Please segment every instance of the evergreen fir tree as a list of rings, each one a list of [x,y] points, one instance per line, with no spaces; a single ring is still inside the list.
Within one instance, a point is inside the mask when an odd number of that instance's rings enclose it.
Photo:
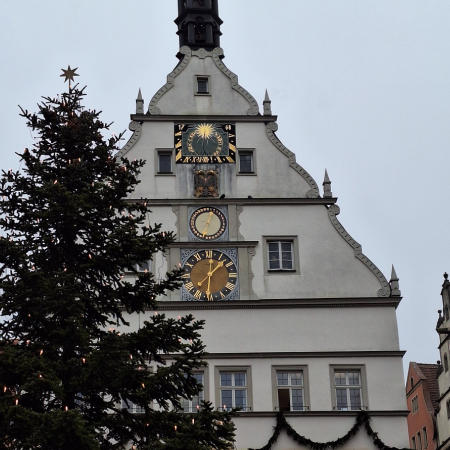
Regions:
[[[151,273],[142,273],[135,268],[174,241],[173,233],[162,233],[160,225],[149,226],[147,201],[134,202],[127,200],[133,192],[144,162],[115,158],[121,136],[102,137],[110,126],[101,121],[99,112],[85,110],[81,105],[85,90],[75,86],[56,98],[44,97],[36,114],[23,110],[22,115],[35,136],[36,144],[22,153],[23,170],[3,172],[0,181],[0,312],[3,317],[0,328],[0,446],[16,450],[98,450],[131,448],[142,449],[229,449],[234,437],[233,413],[214,411],[209,403],[204,403],[198,414],[180,414],[180,397],[189,398],[199,393],[200,387],[193,375],[193,370],[203,366],[204,347],[199,336],[203,323],[189,316],[173,320],[152,312],[157,309],[156,297],[180,287],[181,268],[168,272],[164,280],[156,280]],[[136,332],[127,332],[127,314],[144,313],[149,317]],[[133,414],[121,404],[140,408],[141,414]]]

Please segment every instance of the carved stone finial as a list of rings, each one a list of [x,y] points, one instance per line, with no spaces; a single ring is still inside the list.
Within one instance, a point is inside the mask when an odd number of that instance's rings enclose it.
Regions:
[[[392,270],[390,283],[391,287],[391,296],[401,296],[401,292],[399,288],[399,279],[396,273],[394,266],[392,264]]]
[[[436,329],[439,329],[444,322],[444,317],[442,315],[442,310],[438,310],[438,313],[439,315],[436,327]]]
[[[326,198],[332,198],[331,183],[326,169],[325,168],[325,173],[323,185],[323,190],[324,192],[323,197]]]
[[[142,95],[140,87],[139,89],[138,96],[136,100],[136,114],[144,114],[144,101]]]
[[[271,101],[269,97],[267,89],[266,88],[265,97],[265,98],[263,102],[264,111],[264,115],[270,116],[272,115],[271,102]]]
[[[443,276],[444,276],[445,280],[448,280],[448,276],[450,276],[445,272]]]

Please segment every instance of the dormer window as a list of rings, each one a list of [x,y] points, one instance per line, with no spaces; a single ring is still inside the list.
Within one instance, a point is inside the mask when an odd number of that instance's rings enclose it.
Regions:
[[[197,94],[209,94],[209,81],[208,77],[197,77]]]

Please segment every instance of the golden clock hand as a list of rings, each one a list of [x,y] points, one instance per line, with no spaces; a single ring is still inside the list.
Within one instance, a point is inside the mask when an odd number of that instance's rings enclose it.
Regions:
[[[209,218],[206,224],[206,226],[203,232],[202,233],[202,234],[204,238],[207,233],[207,230],[209,226],[211,218],[213,214],[213,212],[210,212],[209,214]]]
[[[212,272],[210,272],[211,277],[212,275],[213,273],[214,275],[214,272],[224,265],[224,261],[221,261]]]
[[[213,261],[211,258],[209,261],[210,265],[210,269],[206,277],[200,282],[198,282],[198,286],[201,287],[204,281],[205,283],[206,279],[210,278],[212,274],[211,269],[212,263],[213,265]],[[209,284],[208,287],[209,289]]]

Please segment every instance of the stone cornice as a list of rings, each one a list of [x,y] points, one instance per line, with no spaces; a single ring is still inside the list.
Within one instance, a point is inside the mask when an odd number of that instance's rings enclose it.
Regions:
[[[367,298],[326,298],[282,299],[250,300],[225,301],[207,302],[164,301],[158,303],[158,311],[186,310],[190,311],[195,310],[248,309],[286,309],[309,308],[343,308],[366,307],[392,307],[397,308],[402,298],[398,297],[385,298],[381,297],[369,297]]]
[[[355,417],[359,414],[359,411],[300,411],[296,412],[285,412],[284,414],[286,418],[293,417]],[[407,410],[369,410],[370,417],[407,417],[411,413]],[[238,412],[237,417],[276,417],[277,413],[276,411],[256,411],[254,412],[251,411],[247,412]]]
[[[365,358],[370,357],[398,357],[402,358],[406,353],[406,351],[361,351],[330,351],[308,352],[260,352],[238,353],[206,353],[203,359],[205,360],[220,359],[257,359],[290,358],[350,358],[361,357]]]
[[[175,242],[168,245],[168,248],[182,248],[193,249],[197,248],[200,249],[214,249],[219,247],[222,248],[241,248],[254,247],[260,243],[257,241],[228,241],[226,242]]]
[[[147,200],[148,207],[157,206],[191,205],[196,206],[227,205],[258,206],[287,205],[332,205],[337,202],[337,198],[226,198],[222,199],[216,198],[190,198],[186,199],[151,199]],[[133,198],[125,200],[130,203],[133,203],[141,199],[131,199]]]
[[[279,116],[268,116],[258,115],[254,116],[244,115],[163,115],[161,114],[156,116],[148,114],[131,114],[131,120],[141,123],[144,122],[202,122],[206,121],[211,122],[239,122],[266,123],[275,122]]]

